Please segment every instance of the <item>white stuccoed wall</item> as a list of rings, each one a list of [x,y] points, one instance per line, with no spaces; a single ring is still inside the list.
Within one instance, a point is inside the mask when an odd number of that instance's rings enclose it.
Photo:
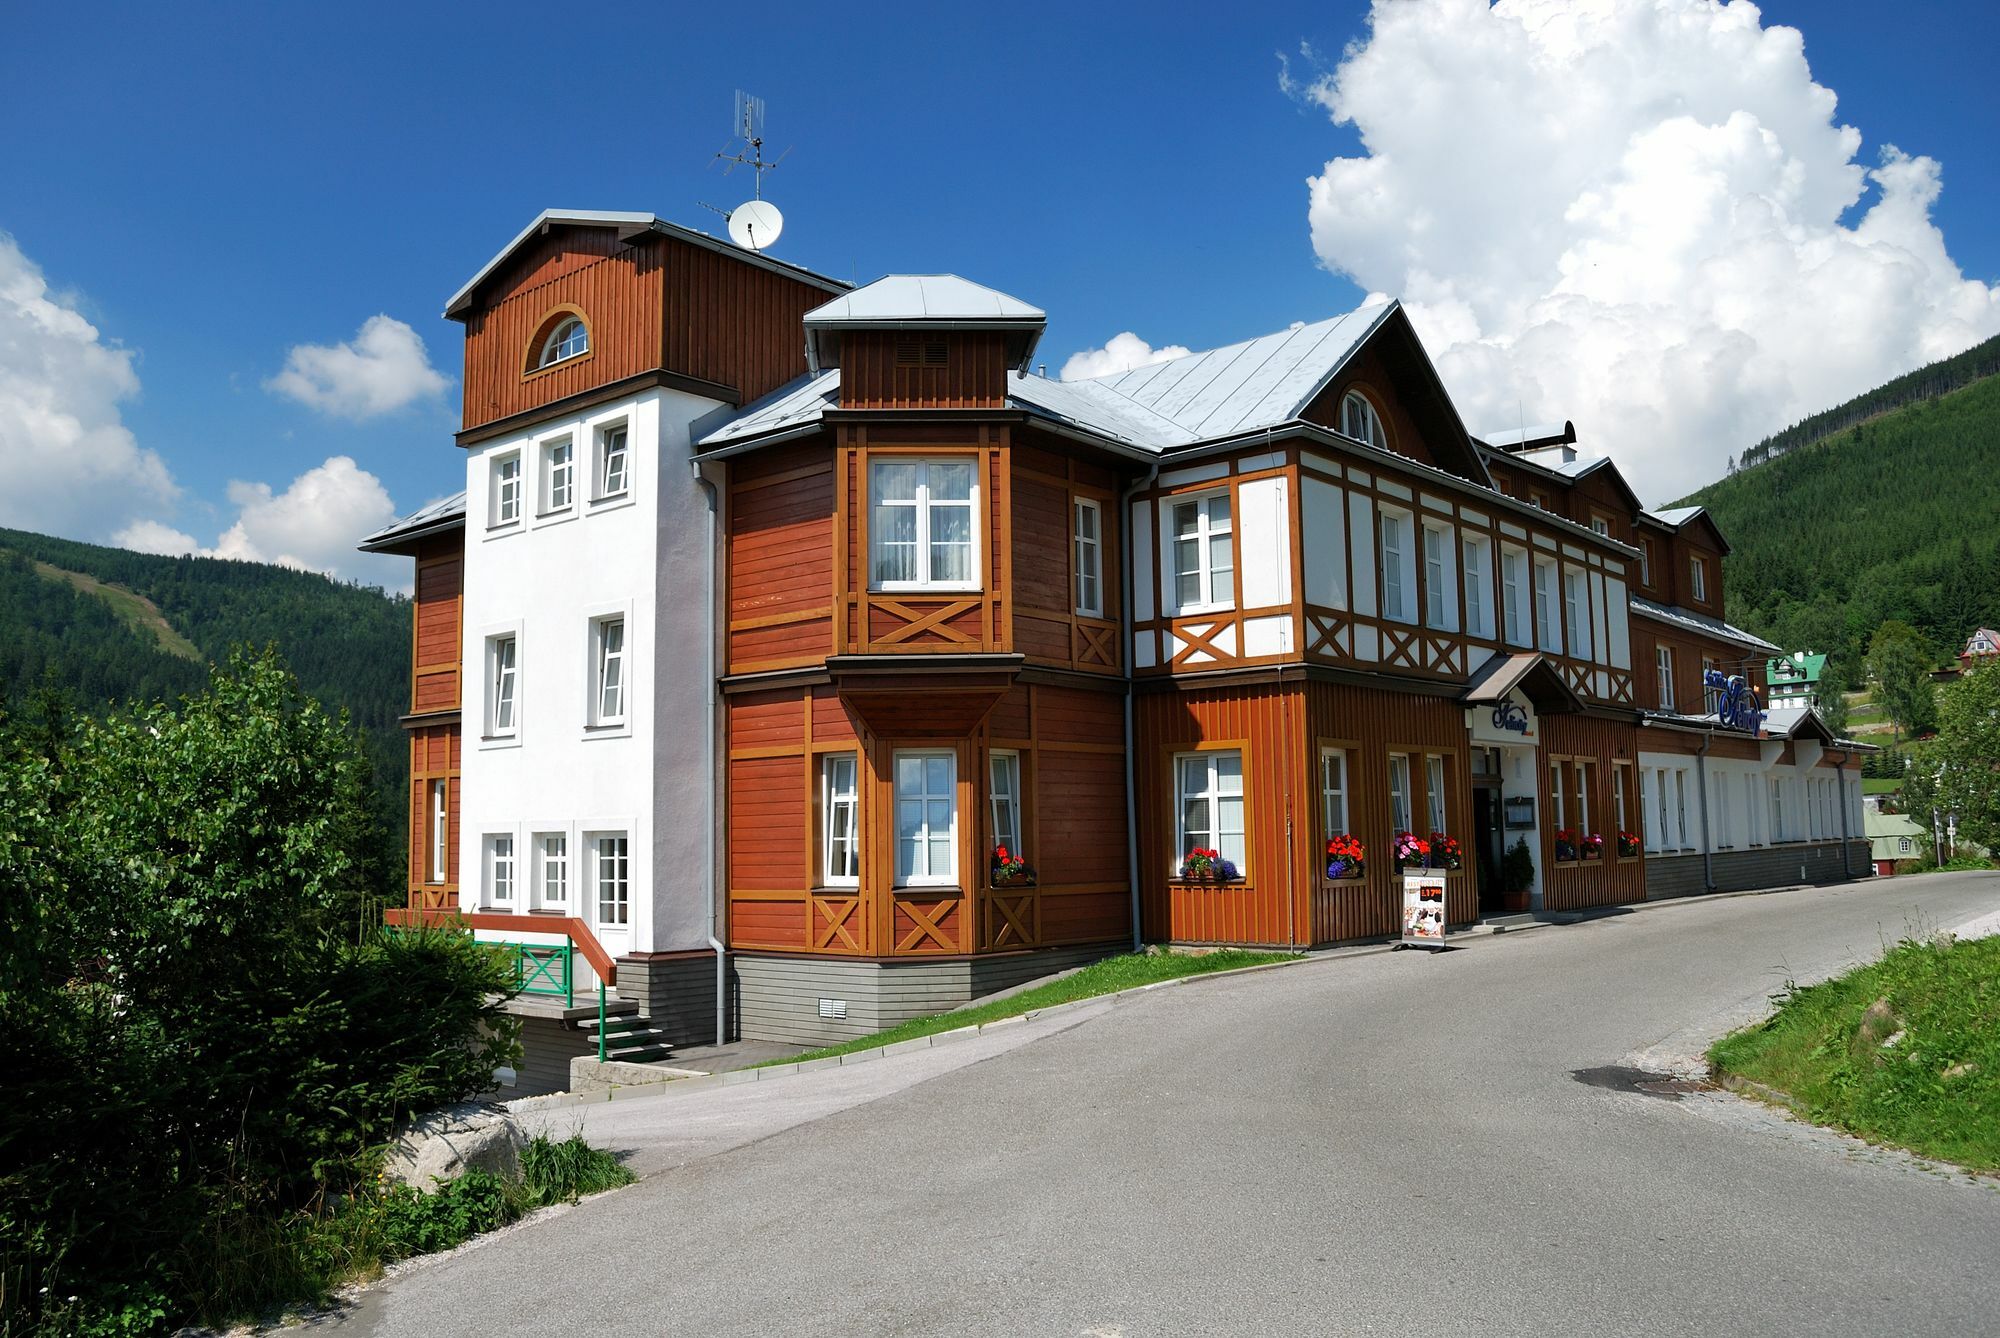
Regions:
[[[511,831],[517,850],[517,912],[530,908],[532,837],[537,832],[566,831],[570,838],[570,913],[587,921],[611,954],[701,947],[710,879],[704,837],[710,783],[702,768],[707,697],[703,637],[712,634],[703,605],[707,507],[688,466],[690,421],[717,408],[716,402],[674,391],[654,390],[471,448],[468,454],[463,662],[465,669],[461,831],[462,905],[486,905],[485,837]],[[626,616],[628,729],[614,733],[585,729],[590,682],[589,621],[617,610]],[[600,925],[584,847],[585,833],[619,829],[629,834],[631,909],[627,927]],[[510,629],[519,636],[519,730],[513,740],[486,739],[486,639]],[[566,432],[576,444],[578,502],[564,515],[544,517],[538,447]],[[621,420],[627,424],[631,481],[625,501],[593,502],[596,432]],[[490,530],[492,462],[514,450],[523,456],[525,522],[516,533]]]

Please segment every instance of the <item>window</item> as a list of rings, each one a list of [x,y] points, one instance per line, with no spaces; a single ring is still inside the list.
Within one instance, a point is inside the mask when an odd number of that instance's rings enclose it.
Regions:
[[[1556,604],[1557,567],[1554,561],[1536,559],[1534,566],[1534,596],[1537,645],[1545,652],[1561,653],[1563,646],[1560,619]]]
[[[1484,537],[1468,536],[1463,542],[1464,603],[1466,631],[1474,637],[1491,638],[1494,634],[1491,598],[1490,541]]]
[[[894,799],[896,815],[896,882],[898,886],[953,885],[957,879],[956,850],[956,755],[948,751],[904,751],[894,754]]]
[[[1426,582],[1426,624],[1435,629],[1455,632],[1458,628],[1456,578],[1452,534],[1448,528],[1426,524],[1422,526]]]
[[[1382,449],[1387,450],[1386,435],[1373,405],[1359,392],[1350,391],[1344,396],[1341,406],[1341,430],[1345,435]]]
[[[1679,843],[1682,848],[1691,848],[1687,818],[1687,773],[1685,769],[1678,769],[1674,772],[1676,805],[1676,821]]]
[[[1447,833],[1446,773],[1445,758],[1437,755],[1427,755],[1426,760],[1426,795],[1430,823],[1429,832]]]
[[[1575,821],[1580,837],[1586,837],[1594,833],[1591,811],[1596,768],[1594,763],[1579,758],[1571,763],[1571,775],[1575,790]]]
[[[491,525],[502,526],[517,523],[521,514],[521,461],[517,452],[496,460],[493,466],[493,488]]]
[[[512,634],[488,638],[489,707],[486,733],[494,737],[514,735],[517,725],[517,637]]]
[[[1723,692],[1710,684],[1709,675],[1719,669],[1719,662],[1712,657],[1704,656],[1702,660],[1702,676],[1705,713],[1714,714],[1719,713]]]
[[[1656,679],[1659,708],[1663,711],[1671,711],[1675,710],[1673,687],[1673,652],[1671,647],[1662,645],[1656,647]]]
[[[1380,514],[1380,538],[1384,617],[1409,623],[1415,621],[1414,600],[1414,556],[1409,550],[1409,518],[1405,514],[1385,509]]]
[[[436,779],[430,783],[430,883],[441,884],[448,880],[449,823],[448,800],[448,780]]]
[[[1231,606],[1234,601],[1232,533],[1232,520],[1229,495],[1225,492],[1174,503],[1172,510],[1174,543],[1173,560],[1176,605],[1182,610]]]
[[[993,845],[1006,847],[1012,855],[1022,856],[1021,783],[1019,754],[1011,750],[995,750],[989,756],[990,790],[989,796]]]
[[[625,494],[628,487],[628,429],[623,423],[602,428],[599,433],[599,464],[597,472],[598,498],[603,499]]]
[[[1783,799],[1783,783],[1779,778],[1773,777],[1770,782],[1772,842],[1782,842],[1787,839],[1784,820]]]
[[[1610,524],[1607,518],[1593,514],[1590,522],[1590,526],[1593,532],[1602,537],[1610,537]]]
[[[571,441],[566,439],[548,444],[543,448],[543,514],[566,510],[571,506],[574,498],[574,476],[573,447]]]
[[[515,863],[514,840],[513,835],[492,835],[487,838],[486,847],[489,902],[495,905],[512,905],[515,893]]]
[[[1337,748],[1322,748],[1320,755],[1320,779],[1323,840],[1350,833],[1347,794],[1347,755],[1345,750]]]
[[[1655,771],[1655,788],[1657,801],[1658,833],[1657,847],[1663,850],[1674,847],[1677,843],[1672,837],[1669,821],[1668,790],[1668,771],[1662,768]]]
[[[1241,873],[1245,871],[1246,846],[1241,752],[1231,750],[1178,755],[1176,759],[1178,850],[1181,861],[1196,848],[1214,849]]]
[[[1101,513],[1099,504],[1094,501],[1079,499],[1074,502],[1074,529],[1075,613],[1087,616],[1102,616]]]
[[[622,724],[626,717],[625,646],[625,620],[621,615],[594,620],[592,624],[592,655],[593,671],[591,724],[600,726]]]
[[[1588,659],[1592,656],[1591,618],[1587,589],[1587,578],[1584,572],[1576,570],[1566,570],[1563,574],[1565,615],[1571,654],[1580,659]]]
[[[1649,539],[1642,539],[1640,545],[1640,580],[1642,585],[1648,586],[1652,585],[1650,572],[1653,550],[1653,542]]]
[[[1562,830],[1568,825],[1564,818],[1567,808],[1565,781],[1565,764],[1560,760],[1551,760],[1550,769],[1551,813],[1554,830]]]
[[[1693,600],[1698,603],[1707,601],[1705,562],[1701,557],[1690,558],[1691,590]]]
[[[975,529],[976,490],[974,462],[970,459],[925,461],[896,458],[871,461],[871,584],[878,589],[977,589]]]
[[[554,909],[568,908],[569,866],[567,838],[566,833],[545,833],[537,836],[535,854],[539,865],[536,887],[537,904],[543,908]]]
[[[1391,806],[1392,834],[1411,831],[1413,820],[1411,805],[1411,777],[1409,759],[1405,754],[1391,754],[1389,758],[1389,783]]]
[[[1502,597],[1506,639],[1510,644],[1523,647],[1530,645],[1524,601],[1526,597],[1526,554],[1519,549],[1502,548]]]
[[[1617,834],[1631,831],[1630,784],[1630,763],[1613,762],[1613,798],[1614,816],[1616,825],[1612,842],[1615,848]]]
[[[823,755],[821,763],[822,882],[830,886],[858,886],[858,757],[853,752]]]
[[[587,352],[589,347],[589,336],[584,324],[579,318],[569,317],[559,322],[545,339],[536,364],[537,368],[543,368]]]
[[[595,837],[592,843],[594,881],[597,895],[597,920],[600,925],[623,926],[629,924],[630,896],[628,836],[620,834],[602,834]]]

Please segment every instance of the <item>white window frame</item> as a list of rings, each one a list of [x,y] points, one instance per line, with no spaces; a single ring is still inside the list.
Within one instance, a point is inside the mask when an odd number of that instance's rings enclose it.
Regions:
[[[1409,755],[1404,753],[1392,753],[1388,755],[1389,791],[1391,806],[1391,833],[1406,832],[1414,834],[1413,821],[1411,772]]]
[[[485,672],[486,703],[484,735],[490,739],[508,739],[518,737],[520,726],[521,700],[519,632],[512,629],[486,637]]]
[[[886,455],[871,458],[868,463],[869,552],[867,559],[870,591],[886,592],[943,591],[977,591],[983,589],[980,511],[982,491],[980,477],[981,457],[972,455],[925,457]],[[878,545],[883,541],[875,512],[884,507],[910,508],[914,513],[915,579],[876,579]],[[959,580],[932,579],[931,572],[933,536],[932,512],[964,508],[968,517],[968,579]],[[918,471],[915,497],[909,499],[877,500],[875,473],[886,466],[914,466]],[[931,498],[931,469],[939,467],[964,468],[970,475],[968,500]]]
[[[1652,549],[1652,541],[1648,538],[1641,536],[1639,543],[1641,586],[1651,587],[1650,568]]]
[[[1419,622],[1416,583],[1416,555],[1412,544],[1414,519],[1409,511],[1383,505],[1377,517],[1378,541],[1378,563],[1381,573],[1383,618],[1415,626]]]
[[[1579,659],[1592,659],[1592,626],[1588,575],[1583,569],[1565,566],[1561,573],[1561,585],[1567,640],[1573,656]]]
[[[1676,710],[1673,686],[1673,648],[1666,645],[1656,643],[1656,687],[1660,710],[1670,712]]]
[[[538,515],[545,517],[573,511],[576,498],[574,437],[568,433],[539,443],[541,504]]]
[[[1550,787],[1552,798],[1552,832],[1562,830],[1569,825],[1565,820],[1567,805],[1565,781],[1566,768],[1564,759],[1557,758],[1550,761]]]
[[[1228,488],[1191,496],[1176,496],[1166,499],[1163,523],[1168,585],[1178,613],[1186,614],[1233,609],[1236,601],[1236,577],[1234,527],[1236,509]],[[1221,540],[1229,556],[1227,597],[1217,598],[1217,576],[1225,570],[1212,561],[1215,540]],[[1191,539],[1196,544],[1197,566],[1191,571],[1183,571],[1180,564],[1181,544]],[[1196,508],[1196,530],[1184,537],[1179,530],[1179,511],[1184,507]],[[1191,603],[1181,600],[1181,578],[1186,575],[1196,576],[1198,598]],[[1228,514],[1219,522],[1214,518],[1214,504],[1220,500]]]
[[[594,923],[599,926],[624,929],[630,926],[631,896],[631,844],[629,832],[620,830],[595,830],[586,834]]]
[[[584,355],[590,351],[590,332],[587,323],[574,313],[561,318],[545,338],[537,360],[536,370],[541,370]],[[568,342],[563,336],[573,327],[581,334],[581,345],[567,352],[560,352],[562,345]]]
[[[992,838],[994,846],[1005,845],[1013,856],[1024,859],[1024,821],[1022,801],[1022,765],[1019,751],[1012,749],[991,749],[988,756],[989,815],[992,826]],[[1004,791],[1002,785],[1003,771],[1008,782]]]
[[[1426,793],[1428,817],[1431,823],[1429,832],[1449,834],[1446,798],[1446,758],[1440,754],[1426,754]]]
[[[1687,823],[1687,769],[1678,767],[1674,772],[1676,805],[1675,812],[1680,848],[1689,849],[1693,847]]]
[[[1528,554],[1527,550],[1509,545],[1502,545],[1501,557],[1503,632],[1508,645],[1527,648],[1533,646],[1533,625],[1529,616],[1527,604],[1531,595]]]
[[[1690,563],[1692,597],[1697,602],[1707,602],[1705,560],[1699,556],[1691,556]]]
[[[1370,399],[1359,391],[1350,389],[1342,398],[1340,410],[1340,430],[1342,434],[1384,450],[1388,449],[1387,436],[1378,411]]]
[[[525,481],[522,471],[522,453],[518,449],[494,456],[489,467],[491,494],[488,528],[498,529],[519,526],[525,511],[524,500]]]
[[[1784,820],[1783,779],[1774,775],[1770,781],[1770,796],[1772,820],[1772,844],[1779,844],[1788,840]]]
[[[1597,536],[1610,538],[1610,524],[1606,518],[1592,514],[1590,521],[1590,528]]]
[[[427,881],[433,885],[449,882],[449,778],[439,777],[429,781],[431,837],[430,877]]]
[[[820,874],[822,885],[832,887],[856,887],[859,882],[859,755],[851,752],[827,752],[820,757],[821,825]],[[844,835],[840,819],[845,814]]]
[[[1426,520],[1421,524],[1426,596],[1425,623],[1433,630],[1455,632],[1459,630],[1457,564],[1458,558],[1454,527]]]
[[[632,485],[631,432],[629,422],[623,419],[597,425],[593,431],[594,441],[592,479],[594,503],[629,497]]]
[[[1543,652],[1563,654],[1562,615],[1559,603],[1560,565],[1554,558],[1532,558],[1534,605],[1534,627],[1536,647]]]
[[[512,907],[517,901],[519,882],[519,864],[516,838],[512,832],[488,832],[482,839],[482,863],[484,867],[484,885],[486,904],[497,907]]]
[[[959,886],[959,869],[957,752],[952,749],[896,749],[891,757],[895,887]],[[948,803],[947,858],[945,869],[931,868],[930,849],[935,836],[930,824],[931,805],[940,801]],[[902,807],[908,802],[918,803],[922,813],[913,838],[913,855],[921,855],[921,863],[913,857],[907,875],[904,871],[903,846],[906,841]],[[925,788],[914,794],[907,793],[902,786],[904,760],[917,760]],[[924,764],[940,759],[946,763],[945,784],[942,794],[933,794],[929,787],[930,767]]]
[[[1247,877],[1247,801],[1242,750],[1236,749],[1217,749],[1178,753],[1174,757],[1175,827],[1177,845],[1173,865],[1176,875],[1196,844],[1212,849],[1235,866],[1239,876]],[[1197,800],[1207,803],[1208,824],[1201,841],[1195,841],[1186,821],[1188,804]],[[1189,790],[1187,783],[1190,763],[1199,763],[1204,786],[1198,791]],[[1225,827],[1223,805],[1226,800],[1235,800],[1237,818],[1234,830]],[[1234,789],[1225,789],[1222,762],[1234,761]]]
[[[1080,616],[1103,617],[1102,541],[1103,537],[1102,507],[1096,500],[1078,497],[1073,499],[1072,514],[1073,548],[1074,612]]]
[[[631,637],[631,621],[627,612],[619,611],[590,617],[588,624],[587,726],[593,729],[615,729],[629,726],[631,714],[633,655]],[[613,665],[616,669],[616,702],[607,702]],[[610,632],[615,625],[619,634],[613,647]],[[607,704],[616,706],[616,711],[607,710]]]
[[[1348,750],[1342,747],[1324,746],[1320,749],[1321,844],[1335,837],[1351,834],[1348,794]]]
[[[567,911],[571,905],[570,891],[573,886],[570,834],[566,829],[543,829],[535,830],[531,838],[531,854],[533,862],[532,881],[530,890],[531,904],[535,909]],[[561,890],[559,895],[551,895],[552,883]],[[551,843],[559,843],[556,849],[551,850]]]
[[[1492,597],[1493,575],[1491,568],[1492,542],[1486,535],[1467,532],[1461,542],[1465,630],[1469,636],[1493,640],[1496,635]]]

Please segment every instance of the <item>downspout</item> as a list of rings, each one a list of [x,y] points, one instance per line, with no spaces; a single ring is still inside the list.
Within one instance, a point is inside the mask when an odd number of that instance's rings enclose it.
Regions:
[[[707,559],[704,569],[704,605],[707,622],[705,683],[707,692],[705,749],[709,811],[706,827],[706,859],[711,884],[707,912],[707,942],[715,956],[715,1044],[727,1044],[727,973],[726,948],[718,934],[720,923],[719,902],[722,884],[718,860],[719,797],[723,792],[722,778],[717,773],[716,736],[719,723],[716,652],[719,631],[716,607],[715,570],[717,561],[718,497],[714,482],[702,474],[702,460],[690,460],[695,482],[702,488],[707,506]]]
[[[1123,737],[1124,751],[1125,809],[1132,951],[1139,952],[1143,945],[1141,914],[1141,885],[1136,822],[1137,811],[1136,792],[1137,776],[1135,750],[1133,648],[1133,605],[1136,589],[1136,569],[1140,556],[1131,540],[1131,500],[1158,480],[1159,465],[1155,462],[1145,476],[1123,491],[1118,519],[1128,555],[1124,565],[1124,594],[1120,609],[1121,639],[1120,652],[1124,662]]]
[[[1706,758],[1712,745],[1713,735],[1704,730],[1702,747],[1697,756],[1698,796],[1701,809],[1702,824],[1704,871],[1704,890],[1711,893],[1717,889],[1713,871],[1713,848],[1706,783]]]
[[[1850,850],[1850,830],[1848,806],[1848,794],[1845,781],[1845,769],[1852,757],[1843,752],[1836,765],[1839,806],[1841,817],[1841,849],[1844,880],[1852,878]]]

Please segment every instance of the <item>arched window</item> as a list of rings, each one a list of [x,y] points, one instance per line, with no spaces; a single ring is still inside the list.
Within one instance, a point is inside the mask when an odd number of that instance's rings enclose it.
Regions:
[[[1351,391],[1344,396],[1341,406],[1340,429],[1345,435],[1383,449],[1388,449],[1386,434],[1374,407],[1366,397],[1359,392]]]
[[[548,367],[560,361],[580,355],[589,350],[589,333],[581,319],[572,316],[562,320],[550,331],[541,348],[536,365],[537,369]]]

